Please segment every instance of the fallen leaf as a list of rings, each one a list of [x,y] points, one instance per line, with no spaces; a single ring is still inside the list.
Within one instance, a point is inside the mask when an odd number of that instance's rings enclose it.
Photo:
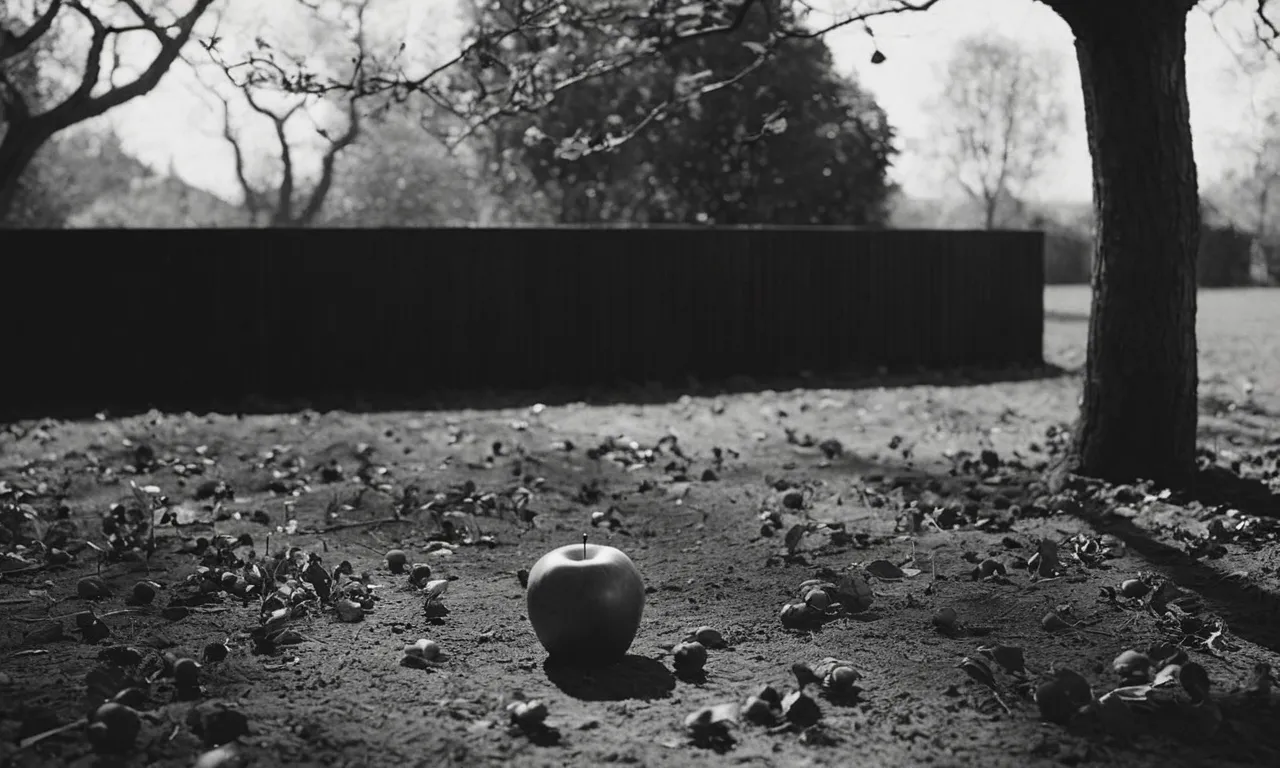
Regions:
[[[865,570],[872,575],[883,580],[896,580],[904,578],[906,575],[904,571],[894,564],[886,560],[881,559],[873,561],[866,566]]]

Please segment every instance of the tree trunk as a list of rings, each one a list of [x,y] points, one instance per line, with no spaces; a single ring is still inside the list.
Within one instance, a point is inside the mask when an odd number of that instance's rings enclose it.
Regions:
[[[1190,3],[1156,3],[1078,3],[1069,21],[1075,33],[1094,179],[1094,206],[1097,223],[1092,280],[1093,290],[1084,391],[1071,468],[1082,474],[1115,481],[1147,479],[1164,484],[1179,484],[1194,474],[1197,423],[1196,260],[1200,230],[1200,211],[1185,76],[1185,25]]]
[[[0,227],[8,222],[18,191],[21,178],[32,161],[43,142],[19,133],[12,128],[0,144]]]

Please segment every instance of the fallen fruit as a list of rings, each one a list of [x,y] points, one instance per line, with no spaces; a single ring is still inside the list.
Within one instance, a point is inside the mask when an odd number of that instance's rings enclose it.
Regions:
[[[361,604],[352,600],[346,599],[341,599],[335,603],[335,611],[340,621],[350,623],[359,621],[363,619],[365,611]]]
[[[856,683],[862,676],[850,666],[839,665],[832,669],[823,680],[824,687],[833,693],[842,694],[851,693],[856,687]]]
[[[530,571],[526,600],[527,616],[539,641],[552,658],[607,660],[625,656],[638,631],[645,604],[645,586],[632,560],[620,550],[613,547],[586,543],[585,535],[582,543],[562,546],[542,556]]]
[[[1148,682],[1151,663],[1149,657],[1142,653],[1134,650],[1126,650],[1116,657],[1112,665],[1113,670],[1128,684],[1138,684]]]
[[[206,645],[202,652],[202,658],[205,663],[214,663],[222,661],[226,659],[229,653],[229,649],[225,643],[221,642],[213,642]]]
[[[141,720],[136,710],[119,703],[107,702],[98,707],[92,714],[87,732],[91,742],[98,752],[122,752],[131,749],[141,729]]]
[[[399,574],[403,572],[407,563],[407,555],[403,550],[397,549],[392,549],[387,552],[385,556],[386,562],[391,573],[395,574]]]
[[[173,676],[176,683],[179,687],[192,688],[198,686],[200,665],[193,659],[187,658],[177,659],[173,666]]]
[[[814,610],[819,612],[824,611],[831,606],[831,598],[825,590],[817,587],[808,590],[804,595],[805,604]]]
[[[811,623],[821,614],[806,603],[786,603],[780,613],[780,618],[783,625],[789,628],[798,628]]]
[[[1092,691],[1087,681],[1076,672],[1064,668],[1053,672],[1053,677],[1037,686],[1035,698],[1043,719],[1059,724],[1067,724],[1085,706],[1091,703],[1093,699]]]
[[[718,649],[726,647],[727,644],[720,632],[708,626],[703,626],[694,630],[685,641],[693,640],[698,642],[710,649]]]
[[[101,579],[95,576],[87,576],[78,580],[76,589],[79,597],[85,599],[99,599],[111,596],[111,590],[107,584]]]
[[[430,580],[432,573],[432,569],[428,564],[422,563],[418,563],[413,565],[410,571],[409,580],[412,585],[420,587],[426,584]]]
[[[997,575],[1005,575],[1007,571],[1003,563],[997,560],[988,558],[982,561],[978,567],[980,575],[984,578],[988,578]]]
[[[1136,579],[1129,579],[1121,583],[1120,590],[1121,594],[1128,598],[1140,598],[1146,595],[1150,591],[1150,587],[1143,581]]]
[[[697,672],[703,669],[708,656],[706,648],[698,641],[678,643],[673,649],[674,663],[677,670],[687,672]]]

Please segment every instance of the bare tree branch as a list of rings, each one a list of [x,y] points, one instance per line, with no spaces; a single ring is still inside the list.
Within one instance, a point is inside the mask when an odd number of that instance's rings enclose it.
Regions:
[[[63,0],[51,0],[45,10],[29,28],[20,35],[15,35],[0,26],[0,62],[4,61],[25,52],[49,31],[63,4]]]
[[[317,124],[315,131],[328,142],[320,159],[320,174],[300,210],[296,206],[299,186],[295,148],[288,135],[288,125],[300,114],[311,117],[306,107],[316,100],[316,94],[280,89],[284,94],[296,97],[290,106],[273,108],[263,101],[261,89],[279,86],[279,80],[254,75],[241,79],[236,76],[237,64],[229,64],[223,60],[215,45],[204,46],[211,62],[218,67],[229,84],[240,91],[250,109],[270,122],[281,166],[280,177],[272,192],[257,187],[247,179],[242,143],[234,135],[231,122],[229,101],[219,94],[224,106],[224,137],[232,144],[237,178],[247,202],[252,201],[251,214],[255,216],[265,209],[268,213],[268,225],[274,227],[310,226],[319,215],[332,186],[337,157],[359,138],[361,127],[358,103],[364,95],[359,88],[346,95],[346,128],[335,138]],[[356,5],[355,54],[352,81],[358,83],[367,54],[364,29],[367,0],[363,0]],[[272,59],[262,57],[279,71],[284,72]],[[203,85],[216,93],[215,89],[197,75]],[[298,0],[303,6],[312,7],[309,3]],[[269,194],[273,202],[264,202]]]
[[[507,20],[486,19],[454,55],[414,76],[400,69],[372,68],[351,79],[323,78],[301,68],[288,69],[267,56],[251,54],[236,62],[219,61],[226,71],[249,78],[270,79],[285,91],[321,95],[337,91],[384,96],[399,103],[418,91],[464,124],[448,141],[453,147],[499,118],[538,112],[570,88],[661,58],[684,45],[738,31],[751,11],[758,8],[769,15],[772,36],[758,46],[756,59],[736,74],[726,73],[717,84],[658,104],[601,144],[587,147],[586,152],[605,151],[633,137],[676,105],[738,82],[747,73],[761,67],[786,40],[818,37],[841,27],[891,15],[928,10],[942,0],[864,0],[860,8],[813,29],[777,20],[767,0],[711,0],[695,5],[652,3],[646,12],[637,12],[637,3],[606,0],[590,3],[564,3],[559,0],[538,0],[530,7],[524,4]],[[531,60],[510,52],[509,42],[558,35],[560,29],[587,30],[610,41],[606,53],[585,62],[550,62],[530,50]],[[469,66],[495,74],[493,79],[475,78],[464,88],[450,75]],[[576,145],[571,151],[579,155],[585,149]],[[878,50],[876,61],[884,61]]]
[[[68,0],[67,4],[88,20],[94,32],[80,84],[70,96],[60,104],[46,112],[30,119],[39,124],[39,133],[47,136],[96,116],[151,91],[161,80],[190,38],[197,22],[205,12],[217,0],[196,0],[192,8],[172,25],[177,34],[170,34],[145,13],[139,17],[140,27],[108,27],[81,3],[74,0]],[[160,51],[145,70],[131,81],[93,97],[92,92],[97,87],[101,73],[101,55],[108,35],[144,29],[154,33],[161,44]]]

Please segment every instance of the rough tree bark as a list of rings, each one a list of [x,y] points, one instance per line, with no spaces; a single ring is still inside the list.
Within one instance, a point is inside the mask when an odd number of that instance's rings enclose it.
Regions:
[[[1069,470],[1082,474],[1121,482],[1140,478],[1179,485],[1194,475],[1197,420],[1196,263],[1200,227],[1199,202],[1186,87],[1185,26],[1193,0],[1117,3],[1106,0],[1053,0],[1051,4],[1075,32],[1094,178],[1094,205],[1097,224],[1093,271],[1093,295],[1083,400]]]

